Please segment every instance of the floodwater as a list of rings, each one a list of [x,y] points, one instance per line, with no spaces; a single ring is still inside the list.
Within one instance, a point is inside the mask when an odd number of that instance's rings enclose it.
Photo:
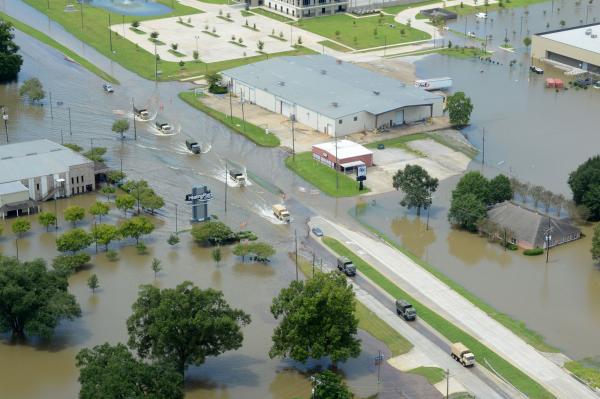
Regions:
[[[91,6],[104,8],[113,12],[124,15],[135,16],[154,16],[168,14],[172,9],[165,5],[152,0],[93,0],[85,0],[85,3]]]
[[[112,246],[120,249],[120,261],[112,263],[101,253],[93,258],[92,265],[71,277],[70,288],[82,307],[83,316],[75,321],[61,323],[52,342],[32,341],[26,344],[13,344],[7,335],[0,339],[0,397],[20,398],[77,397],[78,387],[74,356],[82,348],[108,342],[126,342],[125,323],[140,284],[155,284],[161,287],[172,287],[187,279],[199,286],[221,289],[229,302],[251,314],[253,323],[244,328],[245,341],[242,348],[207,361],[203,366],[190,368],[186,376],[186,398],[288,398],[298,395],[306,397],[310,395],[310,383],[305,373],[307,369],[325,365],[318,363],[301,364],[268,358],[272,331],[277,323],[268,312],[272,298],[296,276],[288,254],[293,248],[294,228],[302,237],[307,210],[298,206],[297,223],[283,226],[271,216],[270,207],[302,182],[283,167],[284,151],[259,148],[178,100],[177,93],[191,86],[179,83],[156,84],[141,79],[115,65],[109,68],[121,81],[113,95],[103,93],[102,81],[47,47],[17,32],[17,42],[21,46],[25,61],[19,81],[38,76],[48,94],[43,106],[29,104],[18,99],[18,83],[0,86],[0,103],[6,105],[9,114],[8,141],[13,142],[42,138],[89,147],[107,147],[106,163],[117,169],[122,168],[132,178],[145,178],[167,202],[156,219],[159,230],[146,240],[150,254],[138,255],[130,242]],[[250,229],[277,248],[278,253],[269,265],[242,263],[226,249],[220,265],[215,265],[208,250],[199,247],[184,233],[181,243],[174,248],[167,246],[166,239],[171,231],[189,229],[190,208],[183,200],[194,184],[207,184],[216,196],[208,211],[235,229]],[[374,356],[386,347],[362,331],[363,350],[359,358],[347,362],[340,367],[356,394],[363,397],[374,394],[378,388]],[[136,133],[131,129],[124,140],[110,130],[113,121],[131,112],[133,97],[138,108],[147,107],[157,117],[177,127],[177,134],[168,136],[153,133],[153,122],[136,122]],[[55,254],[55,232],[45,233],[32,216],[33,231],[18,242],[20,259],[32,259],[41,255],[50,260]],[[439,393],[421,378],[388,370],[384,377],[409,388],[402,389],[406,398],[439,397]],[[223,179],[226,163],[231,160],[247,170],[251,184],[243,188],[226,186]],[[59,211],[70,204],[88,205],[96,198],[93,194],[43,204],[51,211],[57,206]],[[16,255],[16,244],[7,223],[0,239],[0,254]],[[3,10],[31,14],[30,23],[38,22],[39,15],[24,6],[12,2]],[[55,25],[42,23],[41,29],[49,29],[55,38],[69,43],[73,39]],[[101,289],[93,296],[85,284],[90,273],[98,274]],[[191,155],[184,145],[186,137],[201,143],[204,154]],[[162,260],[164,268],[155,281],[150,265],[154,255]],[[115,222],[122,216],[114,210],[106,221]],[[99,55],[85,46],[84,51],[92,60]],[[67,228],[61,219],[59,233]],[[90,228],[89,219],[82,227]]]

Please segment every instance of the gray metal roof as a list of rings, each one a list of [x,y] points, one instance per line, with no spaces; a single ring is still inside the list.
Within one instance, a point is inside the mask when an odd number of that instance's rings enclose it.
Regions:
[[[488,218],[499,225],[511,230],[517,240],[527,242],[536,247],[544,247],[546,230],[550,227],[552,241],[557,242],[569,235],[581,233],[579,229],[566,221],[554,218],[510,202],[504,202],[496,205],[488,211]]]
[[[11,182],[31,178],[67,172],[70,166],[85,164],[92,162],[83,156],[59,144],[53,142],[49,140],[44,139],[4,145],[0,146],[0,183]]]
[[[272,59],[223,71],[223,75],[231,77],[252,87],[266,91],[291,102],[334,119],[364,111],[376,115],[403,107],[432,104],[441,100],[441,96],[412,86],[408,86],[400,81],[373,72],[350,63],[339,61],[332,57],[321,55],[277,57]]]
[[[8,194],[17,193],[25,191],[28,192],[28,188],[24,186],[21,182],[9,182],[7,183],[1,183],[0,186],[0,195]]]

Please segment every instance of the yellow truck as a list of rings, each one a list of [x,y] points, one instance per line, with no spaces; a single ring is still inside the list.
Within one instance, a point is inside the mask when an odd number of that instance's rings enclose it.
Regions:
[[[291,222],[290,221],[290,216],[289,212],[285,206],[281,204],[275,204],[277,205],[273,205],[272,209],[274,214],[276,218],[287,223]]]
[[[465,345],[460,342],[451,344],[451,354],[452,358],[461,363],[465,367],[470,367],[475,365],[475,357],[473,353]]]

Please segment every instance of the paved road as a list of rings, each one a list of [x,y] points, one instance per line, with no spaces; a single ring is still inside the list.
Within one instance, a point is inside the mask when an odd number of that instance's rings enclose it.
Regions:
[[[383,320],[414,345],[413,351],[419,351],[426,364],[436,366],[450,371],[451,378],[455,379],[476,397],[493,399],[516,398],[522,397],[520,393],[491,374],[484,368],[477,368],[467,369],[463,367],[449,356],[449,343],[425,323],[419,320],[415,322],[407,323],[396,315],[394,299],[359,274],[352,280],[357,299],[375,313]],[[334,265],[335,258],[326,247],[322,246],[320,240],[311,239],[311,243],[317,258],[323,259],[324,265],[324,270],[333,270],[329,265]],[[319,226],[330,236],[335,236],[335,231],[319,222]]]
[[[534,379],[559,398],[598,399],[597,395],[586,386],[576,380],[563,369],[544,356],[513,333],[396,249],[367,235],[349,229],[317,216],[312,222],[322,228],[329,235],[343,242],[372,265],[406,291],[473,336]]]

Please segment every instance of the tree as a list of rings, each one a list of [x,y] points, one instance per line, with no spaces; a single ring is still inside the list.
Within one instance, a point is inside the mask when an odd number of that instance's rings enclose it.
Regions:
[[[538,205],[542,198],[542,195],[545,190],[543,186],[536,185],[536,186],[531,187],[529,191],[529,194],[533,200],[534,204],[534,206],[537,210]]]
[[[96,274],[93,274],[88,278],[87,283],[88,287],[92,290],[92,293],[95,293],[95,289],[99,288],[99,280]]]
[[[19,238],[20,238],[31,229],[31,224],[29,220],[19,217],[12,223],[11,227],[14,234]]]
[[[490,204],[494,204],[506,201],[512,200],[514,195],[510,179],[504,175],[501,174],[496,176],[490,180],[488,185],[489,189],[489,198]]]
[[[136,20],[135,20],[133,21],[132,21],[130,25],[131,25],[132,28],[139,28],[140,24],[140,22]]]
[[[121,225],[119,229],[122,236],[125,237],[135,238],[136,242],[136,245],[139,244],[139,239],[144,235],[150,234],[154,229],[154,225],[151,221],[144,217],[138,217],[133,217],[127,220]]]
[[[119,343],[114,346],[105,343],[89,349],[84,347],[76,356],[76,366],[80,369],[79,380],[81,386],[79,394],[79,399],[111,399],[115,398],[150,399],[183,399],[183,376],[176,371],[172,366],[164,363],[149,364],[135,358],[124,344]]]
[[[250,323],[250,316],[241,310],[232,308],[224,299],[222,292],[211,289],[202,290],[187,281],[174,288],[160,290],[150,285],[141,286],[137,301],[132,305],[133,313],[126,322],[129,335],[128,345],[142,358],[151,358],[173,363],[182,375],[188,365],[199,365],[205,362],[207,356],[217,356],[226,351],[240,348],[243,340],[242,326]]]
[[[523,43],[528,49],[532,42],[532,39],[528,36],[527,36],[523,39]]]
[[[584,206],[589,210],[591,219],[594,220],[600,219],[600,184],[596,184],[598,185],[593,185],[589,187],[588,191],[584,195],[582,201]]]
[[[163,198],[157,195],[151,190],[143,193],[140,197],[140,203],[142,208],[150,210],[153,215],[156,210],[162,208],[165,204]]]
[[[98,216],[100,224],[102,221],[102,216],[104,216],[108,214],[110,207],[105,203],[98,201],[95,202],[95,203],[91,205],[88,212],[96,218]]]
[[[129,194],[123,194],[116,197],[115,202],[117,208],[123,210],[126,216],[128,210],[133,209],[134,206],[136,201],[134,197]]]
[[[121,188],[131,195],[136,199],[137,207],[137,212],[139,215],[141,208],[142,196],[148,196],[155,195],[153,190],[148,186],[148,182],[144,180],[134,181],[136,180],[130,180],[122,185]]]
[[[178,43],[171,43],[171,47],[173,51],[176,51],[178,48]]]
[[[111,186],[105,186],[101,188],[101,192],[106,195],[107,201],[110,201],[110,195],[115,193],[116,191],[115,187]]]
[[[107,151],[106,147],[94,147],[91,149],[82,154],[89,159],[96,162],[104,162],[104,160],[103,156]]]
[[[67,277],[55,271],[48,271],[45,262],[41,259],[21,263],[17,259],[0,256],[0,307],[0,332],[11,332],[13,336],[37,335],[49,339],[53,334],[55,328],[62,319],[73,319],[81,315],[81,310],[74,297],[68,291]]]
[[[21,56],[18,52],[20,48],[14,42],[14,30],[11,23],[0,19],[0,82],[4,83],[16,80],[19,72],[23,63],[23,60]]]
[[[220,86],[222,79],[222,75],[218,73],[214,72],[215,73],[210,73],[205,76],[205,78],[209,86],[211,86],[215,85]]]
[[[400,204],[410,209],[414,207],[417,209],[417,215],[420,216],[421,208],[427,209],[431,204],[432,200],[431,196],[436,190],[438,186],[438,179],[430,177],[425,169],[418,165],[412,165],[408,164],[403,170],[398,170],[393,179],[393,187],[397,190],[402,190],[405,194]]]
[[[309,358],[318,359],[328,357],[335,363],[346,360],[351,357],[357,357],[360,353],[360,340],[356,337],[357,333],[358,320],[355,314],[355,299],[352,287],[341,273],[317,273],[314,277],[306,281],[293,281],[288,288],[283,288],[273,300],[271,307],[271,312],[276,319],[281,319],[273,334],[273,345],[269,353],[270,357],[289,357],[297,361],[306,362]]]
[[[126,174],[124,172],[117,170],[112,170],[107,173],[107,181],[111,184],[117,184],[122,181],[126,178]]]
[[[263,41],[259,40],[257,43],[257,47],[259,51],[262,51],[264,49],[264,45],[265,45]]]
[[[209,221],[204,223],[195,225],[192,229],[191,234],[194,239],[199,243],[213,245],[221,244],[232,241],[235,237],[235,235],[229,227],[222,222],[216,221]]]
[[[129,121],[126,119],[119,119],[115,121],[114,122],[112,126],[112,131],[116,133],[120,133],[121,139],[124,139],[124,133],[129,130],[130,126]]]
[[[593,261],[597,263],[600,262],[600,224],[599,224],[594,228],[594,232],[592,240],[592,246],[591,250],[592,256]]]
[[[242,258],[242,262],[246,261],[245,260],[245,257],[249,255],[250,253],[250,247],[248,243],[239,243],[234,247],[233,252],[233,254],[237,256],[241,256]]]
[[[93,241],[92,235],[88,233],[84,230],[80,228],[76,228],[65,233],[56,239],[57,248],[59,252],[68,252],[75,253],[84,249],[88,247]]]
[[[275,249],[270,244],[261,242],[256,242],[252,243],[246,244],[247,248],[249,254],[254,254],[253,260],[261,262],[268,262],[270,257],[275,254]]]
[[[154,31],[150,33],[150,37],[155,40],[157,40],[159,36],[159,32],[155,31]]]
[[[353,397],[352,393],[339,375],[329,370],[325,370],[314,377],[313,382],[313,397],[321,399],[352,399]]]
[[[45,98],[45,93],[43,89],[43,85],[38,78],[31,78],[25,81],[24,81],[19,90],[19,96],[28,98],[30,102],[34,103],[39,101]]]
[[[474,195],[485,205],[491,204],[490,185],[489,181],[478,171],[472,171],[465,174],[459,181],[452,193],[452,197],[461,196],[468,193]]]
[[[111,242],[120,238],[120,233],[119,229],[115,226],[110,224],[101,224],[96,225],[92,227],[92,231],[91,233],[93,240],[98,244],[105,245],[105,251],[108,251],[108,247]]]
[[[155,279],[157,275],[162,269],[161,261],[157,258],[153,258],[151,265],[151,267],[154,273],[154,274]]]
[[[66,220],[72,223],[73,227],[75,227],[78,221],[83,220],[85,216],[85,209],[79,206],[73,205],[75,206],[70,206],[65,209],[63,214],[64,214],[65,221]]]
[[[451,204],[448,215],[448,218],[451,223],[469,231],[474,232],[477,230],[477,223],[480,219],[485,218],[487,214],[484,203],[474,194],[470,193],[454,196],[452,196]]]
[[[63,275],[68,277],[74,273],[80,268],[91,260],[91,256],[87,253],[79,252],[81,253],[69,254],[62,254],[55,257],[52,261],[52,268],[62,275]]]
[[[39,223],[43,226],[46,227],[46,231],[49,231],[49,227],[56,224],[57,219],[55,214],[54,213],[48,212],[42,212],[38,215],[38,219]]]
[[[540,195],[540,200],[544,206],[545,212],[548,213],[553,201],[554,194],[551,191],[547,190],[543,190],[541,194]]]
[[[473,106],[469,97],[466,96],[464,92],[460,91],[448,96],[447,101],[447,107],[449,114],[450,123],[456,127],[460,127],[467,126],[470,122],[470,117],[473,110]]]
[[[197,50],[193,50],[193,58],[195,62],[198,62],[199,58],[199,52]]]
[[[592,221],[596,221],[600,220],[600,212],[595,212],[591,209],[597,209],[600,202],[600,198],[593,198],[593,196],[585,196],[595,186],[600,186],[600,156],[595,156],[590,158],[582,164],[574,171],[569,176],[568,183],[573,193],[573,199],[576,205],[585,205],[591,211],[590,218]]]
[[[562,194],[558,194],[553,196],[552,200],[552,204],[554,205],[556,211],[556,215],[559,217],[561,216],[561,212],[567,201],[564,195]]]
[[[167,240],[167,243],[172,246],[173,246],[179,243],[180,241],[179,237],[176,233],[172,233]]]
[[[218,267],[218,265],[222,258],[221,249],[220,247],[217,247],[212,250],[212,257]]]

